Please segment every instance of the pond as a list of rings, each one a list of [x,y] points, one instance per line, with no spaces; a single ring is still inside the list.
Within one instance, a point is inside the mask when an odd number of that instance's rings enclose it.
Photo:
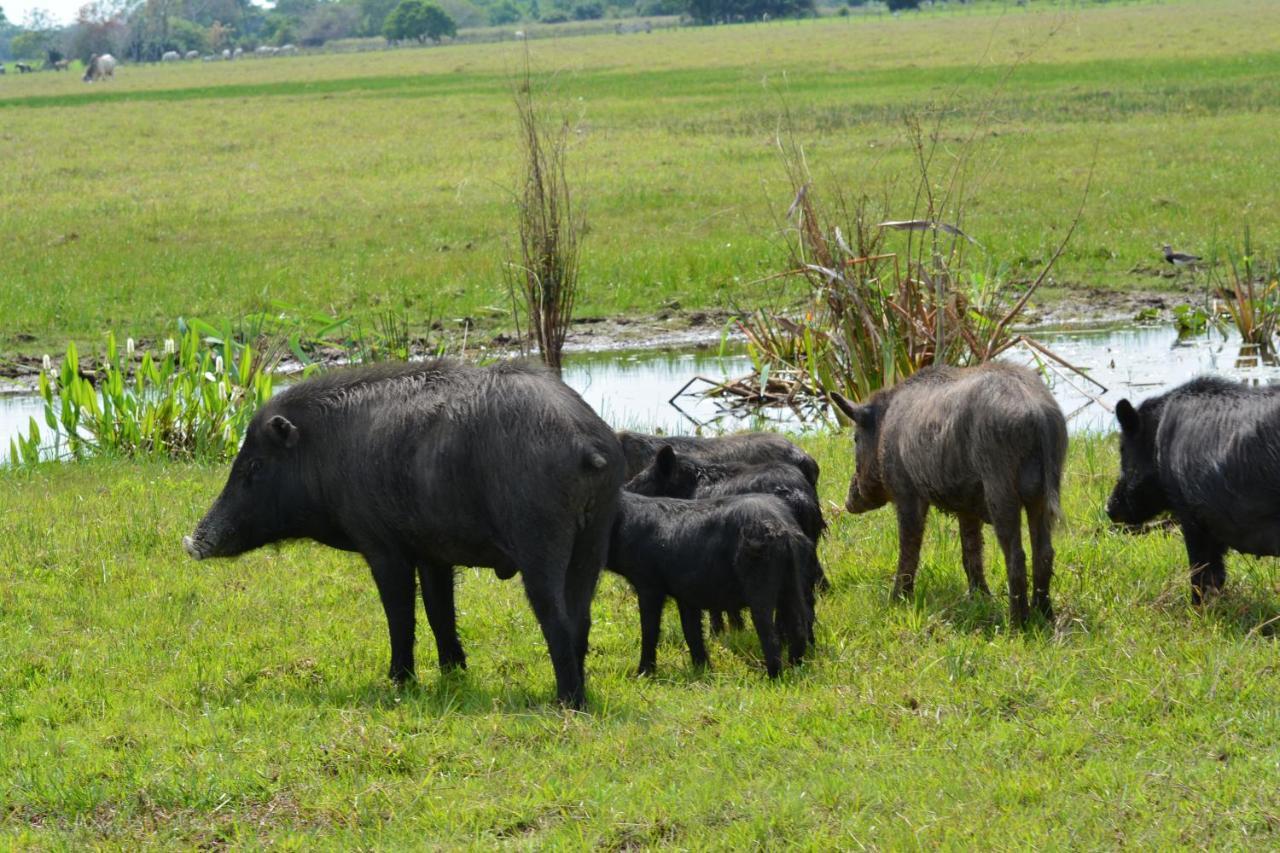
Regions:
[[[1140,400],[1205,372],[1265,384],[1280,382],[1280,365],[1242,354],[1238,336],[1215,331],[1183,340],[1168,326],[1036,332],[1035,340],[1085,375],[1076,374],[1022,346],[1005,356],[1020,363],[1046,365],[1046,376],[1075,433],[1113,431],[1115,422],[1111,410],[1121,398]],[[712,432],[759,428],[781,429],[792,432],[824,428],[823,423],[804,423],[788,410],[766,410],[743,419],[724,411],[717,402],[691,393],[721,380],[748,375],[751,363],[740,348],[721,355],[719,345],[697,348],[572,353],[568,358],[564,378],[614,427],[673,433]],[[7,457],[10,436],[26,431],[31,416],[43,425],[43,408],[39,398],[29,395],[0,396],[0,460]]]

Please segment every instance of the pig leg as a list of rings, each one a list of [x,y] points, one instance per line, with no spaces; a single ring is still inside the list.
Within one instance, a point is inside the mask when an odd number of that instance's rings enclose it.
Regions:
[[[777,678],[780,674],[782,662],[781,651],[781,645],[774,617],[774,606],[768,603],[756,602],[751,605],[751,615],[761,646],[769,678]]]
[[[992,494],[989,503],[989,511],[999,544],[1004,553],[1009,590],[1011,621],[1015,627],[1022,627],[1027,620],[1028,612],[1026,562],[1021,533],[1021,519],[1022,511],[1019,502],[1010,495]]]
[[[1206,593],[1220,590],[1225,583],[1224,546],[1216,540],[1194,521],[1182,520],[1181,525],[1191,570],[1192,600],[1195,605],[1202,604]]]
[[[435,639],[441,671],[461,670],[466,668],[466,660],[457,632],[456,622],[454,572],[453,567],[427,563],[422,563],[418,568],[422,596],[429,623]]]
[[[649,589],[637,591],[641,620],[641,654],[638,675],[650,675],[656,670],[656,650],[660,636],[661,622],[665,596],[662,592]]]
[[[585,687],[580,676],[580,668],[576,646],[577,626],[568,609],[565,593],[565,573],[569,557],[565,555],[559,559],[525,560],[520,563],[522,578],[527,598],[534,612],[548,646],[556,678],[558,700],[570,708],[581,708],[585,702]]]
[[[728,611],[728,624],[730,629],[737,631],[744,629],[744,622],[742,614],[740,610],[735,609]]]
[[[1050,596],[1050,590],[1055,554],[1051,537],[1051,517],[1043,501],[1028,509],[1027,515],[1032,554],[1033,587],[1032,607],[1050,621],[1054,619]]]
[[[371,555],[366,557],[371,569],[387,618],[391,649],[390,678],[398,684],[415,678],[414,651],[415,627],[415,577],[412,564],[397,556],[385,555]]]
[[[915,577],[918,567],[928,506],[925,501],[905,496],[895,504],[897,512],[900,546],[898,567],[893,590],[893,598],[904,598],[913,595]]]
[[[597,587],[601,570],[607,559],[608,546],[614,512],[599,511],[588,526],[579,531],[575,539],[565,581],[565,598],[570,618],[575,629],[574,646],[580,682],[585,686],[585,660],[588,653],[591,622],[591,603]]]
[[[710,620],[710,630],[712,635],[720,635],[724,633],[726,628],[724,618],[724,613],[719,610],[713,610],[709,612]]]
[[[705,646],[702,629],[702,610],[679,602],[679,612],[682,628],[690,654],[693,665],[698,668],[708,668],[709,660]]]
[[[982,519],[978,516],[961,512],[957,517],[959,527],[962,552],[962,562],[968,581],[970,595],[977,594],[989,595],[990,591],[985,578],[983,559]]]

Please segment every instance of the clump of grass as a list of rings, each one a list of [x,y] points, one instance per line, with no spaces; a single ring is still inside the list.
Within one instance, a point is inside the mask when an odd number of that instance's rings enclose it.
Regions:
[[[578,291],[580,250],[583,222],[575,205],[567,174],[568,120],[545,118],[535,97],[526,53],[525,71],[517,87],[515,96],[524,166],[523,185],[516,201],[519,231],[519,255],[507,264],[508,285],[512,300],[518,338],[520,325],[518,302],[522,303],[528,326],[543,363],[559,372],[562,364],[562,352]]]
[[[788,268],[774,278],[801,280],[806,287],[802,311],[794,318],[766,308],[752,312],[740,322],[756,369],[757,402],[796,405],[797,398],[824,398],[833,390],[858,401],[934,363],[968,365],[986,361],[1027,339],[1011,330],[1063,251],[1079,220],[1079,212],[1041,274],[1017,294],[995,267],[972,264],[965,254],[976,243],[961,228],[969,155],[963,151],[940,181],[933,174],[940,131],[925,132],[911,119],[907,125],[919,168],[916,207],[911,218],[898,220],[874,213],[875,203],[868,195],[851,200],[837,189],[826,193],[816,188],[801,147],[791,139],[780,140],[781,157],[793,196],[783,231],[788,245]],[[891,249],[887,244],[889,230],[906,233],[906,246]],[[1057,357],[1031,342],[1040,355]],[[889,202],[880,200],[879,207],[887,212]]]
[[[1264,354],[1273,354],[1276,333],[1280,323],[1280,262],[1268,264],[1252,242],[1250,232],[1246,227],[1241,250],[1228,249],[1224,273],[1211,272],[1211,280],[1244,344],[1258,349]]]

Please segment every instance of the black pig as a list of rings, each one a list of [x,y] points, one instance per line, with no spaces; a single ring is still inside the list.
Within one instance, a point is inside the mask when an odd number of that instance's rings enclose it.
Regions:
[[[761,645],[769,677],[777,677],[782,666],[776,612],[793,663],[802,660],[812,620],[801,586],[817,559],[813,544],[798,528],[784,503],[772,496],[756,495],[700,500],[653,498],[623,492],[610,546],[607,568],[628,580],[638,595],[641,618],[642,647],[639,671],[642,675],[654,671],[663,604],[668,596],[676,600],[685,637],[694,666],[706,666],[708,662],[702,631],[702,609],[733,610],[749,607]]]
[[[856,469],[847,498],[847,509],[856,514],[893,502],[897,513],[901,548],[893,595],[902,597],[912,592],[929,505],[957,515],[965,569],[972,592],[987,592],[982,555],[982,523],[992,523],[1006,561],[1012,623],[1022,626],[1028,615],[1026,560],[1021,539],[1021,514],[1025,508],[1031,539],[1034,589],[1031,605],[1047,618],[1052,618],[1050,587],[1054,556],[1050,529],[1059,512],[1060,481],[1067,447],[1066,418],[1038,376],[1029,369],[993,362],[970,368],[928,367],[891,388],[877,392],[860,407],[835,394],[832,400],[856,425]]]
[[[1225,582],[1224,554],[1228,548],[1252,555],[1280,555],[1280,388],[1258,388],[1204,376],[1142,403],[1136,410],[1127,399],[1117,404],[1116,413],[1121,429],[1121,474],[1106,507],[1112,521],[1135,526],[1167,511],[1181,525],[1191,570],[1192,598],[1198,604],[1206,592],[1220,589]]]
[[[678,453],[669,445],[664,445],[658,452],[652,463],[625,484],[624,489],[640,495],[694,499],[746,494],[773,494],[785,502],[801,529],[816,545],[826,527],[815,488],[797,467],[787,464],[755,464],[736,462],[707,462],[685,453]],[[807,579],[806,591],[810,606],[814,603],[814,589],[826,589],[829,585],[820,566],[815,560],[816,576]],[[724,613],[711,611],[711,633],[718,634],[724,631]],[[728,614],[730,624],[735,628],[743,627],[742,616],[736,611]]]
[[[605,558],[625,465],[616,436],[575,393],[544,369],[510,364],[481,368],[439,360],[413,364],[389,364],[335,371],[296,384],[272,399],[254,416],[223,491],[183,546],[196,559],[233,556],[278,540],[306,538],[363,555],[370,566],[388,621],[391,646],[390,677],[401,682],[414,676],[415,569],[442,668],[463,668],[466,660],[456,632],[453,565],[489,566],[505,579],[519,573],[550,650],[560,701],[576,707],[584,703],[584,665],[590,624],[590,601]]]
[[[706,462],[737,462],[753,464],[785,464],[797,467],[816,490],[819,476],[819,466],[813,458],[782,436],[766,432],[749,432],[717,437],[658,436],[622,431],[618,433],[626,459],[626,478],[633,478],[652,462],[662,446],[670,446],[676,451]]]

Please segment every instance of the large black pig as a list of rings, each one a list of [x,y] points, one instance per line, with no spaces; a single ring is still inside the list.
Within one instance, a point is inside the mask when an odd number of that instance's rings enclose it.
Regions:
[[[901,549],[893,595],[902,597],[912,592],[929,505],[958,516],[964,566],[972,592],[988,592],[983,569],[982,524],[991,523],[1005,557],[1012,623],[1022,626],[1028,615],[1026,560],[1021,537],[1021,514],[1026,511],[1032,549],[1033,585],[1032,607],[1051,619],[1050,585],[1054,556],[1051,527],[1059,512],[1060,481],[1067,447],[1066,419],[1042,381],[1029,369],[993,362],[970,368],[930,366],[858,406],[835,394],[832,399],[856,425],[856,469],[847,498],[847,510],[858,514],[893,502],[897,513]]]
[[[819,466],[811,456],[780,435],[766,432],[748,432],[715,437],[677,436],[657,436],[621,430],[618,434],[626,460],[626,478],[631,479],[652,463],[660,450],[666,445],[678,452],[705,462],[735,462],[759,465],[768,464],[784,464],[794,466],[802,472],[810,484],[816,489],[819,477]]]
[[[625,464],[615,433],[571,390],[543,368],[510,364],[481,368],[441,360],[415,364],[390,364],[336,371],[295,384],[268,402],[254,417],[222,493],[183,545],[194,559],[233,556],[275,541],[302,537],[363,555],[371,568],[388,620],[391,648],[390,676],[399,682],[414,676],[415,570],[443,669],[466,666],[456,629],[453,565],[489,566],[505,579],[519,573],[550,650],[560,701],[576,707],[583,703],[591,599],[605,559]]]
[[[1280,555],[1280,389],[1253,387],[1204,376],[1144,402],[1136,409],[1126,399],[1117,404],[1116,413],[1121,429],[1121,474],[1106,507],[1113,522],[1135,525],[1168,511],[1180,523],[1191,569],[1192,597],[1198,604],[1207,591],[1220,589],[1225,581],[1224,555],[1228,548],[1252,555]]]

